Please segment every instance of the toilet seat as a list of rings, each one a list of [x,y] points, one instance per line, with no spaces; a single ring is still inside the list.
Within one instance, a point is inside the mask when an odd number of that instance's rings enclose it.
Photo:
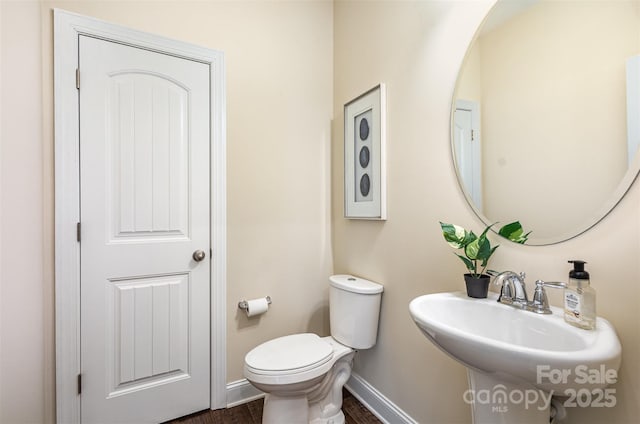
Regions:
[[[333,366],[334,349],[332,345],[315,334],[307,333],[301,333],[278,338],[265,342],[252,350],[245,356],[245,375],[254,381],[264,383],[279,384],[305,381],[323,375]]]
[[[305,333],[281,337],[266,342],[256,347],[246,355],[245,363],[254,373],[263,374],[277,374],[301,372],[318,367],[331,359],[333,352],[332,346],[315,334]]]

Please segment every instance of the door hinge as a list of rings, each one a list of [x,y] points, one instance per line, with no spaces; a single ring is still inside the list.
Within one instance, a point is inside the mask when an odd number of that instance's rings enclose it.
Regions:
[[[81,374],[78,374],[77,379],[77,391],[78,395],[80,395],[82,391],[82,379]]]
[[[471,141],[474,141],[475,137],[475,133],[474,130],[471,130]]]
[[[79,89],[80,89],[80,72],[78,67],[76,70],[76,88]]]
[[[81,240],[81,224],[79,221],[77,224],[76,233],[77,241],[80,242]]]

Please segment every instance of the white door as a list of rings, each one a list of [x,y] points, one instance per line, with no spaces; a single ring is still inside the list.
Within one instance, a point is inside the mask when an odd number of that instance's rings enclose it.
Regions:
[[[81,417],[83,423],[132,423],[159,422],[208,408],[210,403],[209,306],[210,259],[209,162],[209,66],[203,63],[80,35],[79,48],[80,100],[81,332],[81,366],[82,372]],[[192,255],[201,250],[206,256],[197,262]]]
[[[461,100],[457,100],[454,116],[454,145],[455,159],[459,177],[462,181],[467,193],[471,198],[478,209],[482,212],[482,187],[481,154],[479,123],[479,108],[476,102]]]

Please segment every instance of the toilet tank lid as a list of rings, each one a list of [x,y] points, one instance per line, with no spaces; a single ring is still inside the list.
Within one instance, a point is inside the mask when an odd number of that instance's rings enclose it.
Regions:
[[[347,291],[355,293],[368,294],[375,294],[383,292],[383,286],[377,283],[364,279],[350,275],[334,275],[330,277],[330,284],[334,287]]]

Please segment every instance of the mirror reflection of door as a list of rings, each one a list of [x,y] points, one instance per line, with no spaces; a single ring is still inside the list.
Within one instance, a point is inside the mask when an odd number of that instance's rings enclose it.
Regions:
[[[640,144],[640,55],[636,55],[627,59],[626,64],[626,83],[627,129],[627,158],[628,166],[632,168],[636,153]]]
[[[480,118],[479,106],[477,102],[459,99],[456,102],[456,107],[454,115],[454,145],[455,159],[460,177],[465,187],[467,193],[471,198],[478,210],[482,212],[482,190],[481,155],[480,132],[479,126]]]

